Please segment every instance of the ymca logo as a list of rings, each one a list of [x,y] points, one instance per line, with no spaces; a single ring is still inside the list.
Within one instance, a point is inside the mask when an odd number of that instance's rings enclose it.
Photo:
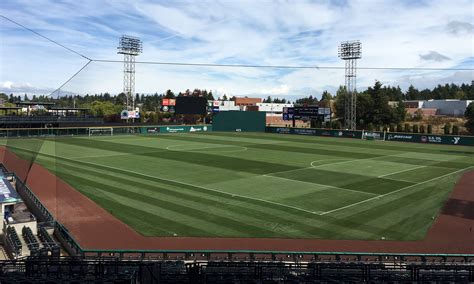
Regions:
[[[455,145],[458,144],[459,141],[461,137],[453,137],[453,142]]]

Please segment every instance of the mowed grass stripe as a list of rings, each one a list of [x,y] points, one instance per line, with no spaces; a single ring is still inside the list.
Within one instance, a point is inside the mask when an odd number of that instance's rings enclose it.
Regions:
[[[403,187],[414,184],[410,182],[393,180],[394,179],[379,178],[371,176],[359,175],[325,170],[320,167],[318,168],[309,168],[299,171],[285,172],[274,174],[275,176],[293,180],[297,180],[312,183],[332,186],[346,189],[374,194],[384,194]]]
[[[393,156],[387,156],[383,158],[384,161],[404,164],[424,166],[438,167],[454,169],[461,169],[469,166],[473,164],[472,162],[449,161],[438,161],[416,158],[412,158]]]
[[[128,153],[132,153],[138,156],[153,157],[169,160],[184,162],[192,164],[236,171],[258,174],[264,174],[268,172],[275,171],[289,170],[299,168],[292,166],[267,162],[256,161],[247,159],[217,155],[207,153],[189,152],[170,151],[165,149],[161,151],[152,151],[157,148],[141,146],[139,147],[121,143],[111,143],[94,140],[88,140],[84,138],[75,138],[68,140],[63,140],[59,143],[69,144],[91,148],[118,151],[122,151]],[[137,152],[136,148],[149,149],[148,153]]]
[[[264,235],[258,230],[268,231],[262,227],[256,227],[247,224],[256,223],[263,223],[261,218],[263,210],[268,210],[268,208],[264,208],[256,214],[251,215],[246,213],[247,208],[242,207],[237,211],[232,211],[229,215],[229,204],[236,201],[232,198],[227,198],[224,203],[221,198],[207,199],[202,196],[194,196],[184,192],[180,192],[166,188],[130,180],[113,175],[101,173],[101,177],[97,179],[96,172],[68,165],[61,164],[60,176],[64,173],[64,169],[68,169],[69,174],[79,173],[84,177],[84,183],[106,191],[112,193],[117,193],[134,200],[139,200],[143,202],[149,202],[145,199],[149,196],[151,204],[155,204],[159,207],[172,211],[176,211],[182,214],[191,216],[200,220],[212,222],[213,224],[224,227],[246,232],[250,231],[256,233]],[[110,186],[110,180],[114,180],[114,184],[119,184],[123,186],[123,189],[118,186]],[[222,217],[225,215],[232,216],[232,218]],[[138,198],[133,197],[135,193]],[[145,194],[139,192],[147,192]]]
[[[272,201],[235,194],[204,187],[199,185],[195,185],[155,176],[148,175],[133,171],[95,163],[70,159],[62,157],[55,157],[51,155],[43,154],[38,154],[41,156],[58,159],[58,160],[69,161],[82,164],[101,169],[110,169],[126,174],[137,177],[153,179],[158,181],[172,185],[190,188],[196,190],[209,192],[213,192],[217,195],[226,196],[231,196],[237,199],[243,199],[248,202],[257,203],[265,203],[269,207],[279,208],[284,207],[291,210],[288,212],[293,212],[298,211],[299,213],[314,214],[320,213],[316,211],[311,211],[301,208]]]
[[[458,170],[453,172],[451,172],[442,176],[440,176],[418,183],[407,186],[387,193],[380,196],[373,197],[366,200],[349,205],[325,212],[321,213],[321,215],[324,215],[338,211],[353,207],[357,205],[371,201],[375,199],[378,199],[391,194],[395,194],[401,191],[424,184],[440,179],[445,177],[468,169],[469,168],[465,168],[465,169]]]
[[[166,135],[158,137],[160,139],[167,139],[179,141],[196,142],[213,144],[222,145],[233,145],[244,146],[251,149],[268,150],[293,153],[317,154],[321,155],[338,157],[359,159],[364,158],[376,157],[382,155],[377,155],[369,153],[363,153],[329,149],[313,147],[288,146],[284,145],[275,144],[267,143],[254,143],[254,144],[232,141],[225,141],[203,137],[197,137],[174,135]]]
[[[294,232],[288,232],[289,236],[312,237],[324,237],[334,235],[339,231],[345,229],[327,222],[323,218],[317,222],[314,218],[307,218],[303,216],[293,216],[284,211],[275,211],[267,207],[262,207],[261,204],[255,209],[251,209],[254,205],[246,202],[241,205],[235,204],[235,199],[229,198],[225,201],[227,210],[236,212],[240,215],[244,215],[256,219],[260,219],[262,226],[267,227],[268,221],[272,224],[292,224]],[[135,180],[131,180],[126,177],[118,177],[114,171],[114,174],[105,172],[101,170],[100,174],[103,179],[110,180],[115,180],[125,186],[137,186],[142,189],[152,191],[159,190],[160,194],[167,192],[183,201],[192,199],[199,204],[211,207],[216,206],[216,202],[222,202],[221,197],[210,196],[212,199],[203,198],[209,193],[203,193],[199,196],[191,195],[193,192],[176,191],[162,187],[158,187]],[[86,173],[93,178],[98,172],[81,167],[62,163],[59,168],[65,168],[70,169],[74,172]],[[353,222],[350,226],[357,227],[361,227],[365,230],[371,230],[376,229],[363,224]],[[307,222],[316,223],[312,226]],[[300,222],[301,219],[306,222]],[[269,234],[265,234],[267,237]]]
[[[382,237],[399,240],[414,240],[418,239],[425,234],[433,221],[432,217],[437,214],[454,183],[457,179],[449,174],[446,179],[438,180],[437,181],[413,186],[410,191],[399,191],[394,194],[382,197],[372,198],[370,203],[361,204],[347,207],[348,210],[338,211],[334,210],[332,216],[334,222],[341,226],[346,226],[348,221],[366,220],[370,225],[375,226],[375,223],[380,224],[379,231],[374,235],[375,239]],[[409,224],[405,224],[406,228],[398,227],[402,220],[408,220]],[[330,215],[323,215],[329,218]],[[420,219],[413,217],[415,216],[420,217]],[[418,230],[418,234],[414,233]]]
[[[218,215],[212,212],[211,208],[203,206],[184,206],[181,201],[174,202],[164,198],[156,198],[149,194],[143,194],[128,188],[127,189],[108,185],[99,182],[95,182],[88,179],[82,179],[83,182],[97,189],[108,193],[113,196],[124,198],[136,207],[144,209],[146,204],[151,208],[159,208],[164,216],[168,216],[170,220],[174,217],[174,221],[178,223],[180,219],[185,219],[187,224],[201,229],[201,233],[192,236],[206,236],[211,235],[232,236],[237,234],[245,236],[270,234],[271,233],[260,226],[252,225],[252,221],[247,219],[242,216],[240,221]],[[190,234],[185,231],[181,231],[180,234]]]
[[[470,155],[474,155],[474,150],[467,147],[460,147],[454,148],[451,146],[429,144],[430,148],[426,149],[425,145],[411,144],[398,142],[384,141],[384,143],[377,143],[377,141],[368,141],[360,139],[341,138],[297,135],[290,135],[266,133],[242,133],[210,132],[204,135],[209,136],[221,136],[233,138],[246,137],[254,139],[273,140],[302,143],[318,144],[322,146],[336,146],[353,147],[357,149],[364,148],[368,150],[374,149],[394,151],[422,153],[439,153],[463,156]],[[202,133],[196,133],[196,135],[203,135]]]
[[[397,173],[386,177],[386,178],[401,179],[416,183],[422,182],[440,176],[453,172],[454,168],[447,168],[428,166],[424,166],[426,167],[413,169],[402,173]]]

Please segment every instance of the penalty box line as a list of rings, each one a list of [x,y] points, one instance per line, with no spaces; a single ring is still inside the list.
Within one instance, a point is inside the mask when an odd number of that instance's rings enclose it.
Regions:
[[[127,172],[146,177],[155,178],[153,179],[163,180],[192,187],[200,188],[208,191],[215,192],[234,197],[256,201],[269,204],[276,205],[282,207],[289,208],[294,210],[312,214],[318,215],[322,213],[321,211],[312,211],[297,207],[276,202],[258,198],[251,197],[243,195],[235,194],[219,190],[209,188],[201,186],[169,179],[150,175],[145,174],[129,170],[99,164],[90,162],[82,161],[77,161],[62,157],[60,158],[73,162],[78,163],[76,162],[94,165],[105,168]]]
[[[364,200],[351,204],[331,210],[324,212],[320,213],[321,216],[349,208],[361,204],[390,195],[396,193],[400,192],[407,189],[420,185],[451,175],[460,172],[467,170],[474,167],[474,166],[471,166],[440,176],[421,182],[414,184],[408,186],[388,193],[381,195],[377,196]]]

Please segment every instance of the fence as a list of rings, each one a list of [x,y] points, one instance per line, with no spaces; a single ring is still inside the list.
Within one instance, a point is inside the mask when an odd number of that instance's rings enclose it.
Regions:
[[[454,145],[474,146],[474,136],[437,135],[429,134],[402,133],[392,132],[367,131],[355,130],[340,130],[328,129],[306,128],[275,127],[266,127],[266,132],[271,133],[304,135],[332,137],[340,137],[361,139],[366,136],[371,137],[380,137],[387,141],[411,142],[418,143],[451,145]]]
[[[37,137],[60,136],[85,136],[89,135],[89,129],[98,128],[112,128],[114,135],[125,134],[149,134],[170,133],[193,132],[205,132],[212,131],[212,125],[193,125],[189,126],[181,125],[171,125],[163,126],[152,125],[148,126],[118,126],[108,127],[104,126],[76,127],[46,128],[6,128],[0,129],[0,138],[27,137]]]

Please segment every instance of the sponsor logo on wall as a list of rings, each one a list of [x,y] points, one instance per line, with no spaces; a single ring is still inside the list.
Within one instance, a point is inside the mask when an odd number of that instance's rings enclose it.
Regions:
[[[278,133],[289,134],[290,132],[290,128],[276,128],[276,132]]]
[[[428,136],[428,142],[431,143],[442,143],[442,138],[439,136]]]
[[[315,135],[316,133],[316,131],[311,129],[295,129],[295,134],[304,135]]]
[[[205,131],[203,132],[207,131],[207,126],[199,127],[195,127],[191,126],[189,132],[196,132]]]
[[[166,127],[166,131],[170,133],[184,132],[185,130],[184,128],[180,127]]]
[[[387,136],[387,140],[413,140],[413,136],[411,135],[395,134],[390,134]]]
[[[453,137],[453,142],[452,140],[453,144],[457,145],[459,142],[461,138],[462,137]]]
[[[154,133],[158,133],[160,132],[160,128],[158,127],[154,127],[156,128],[147,128],[147,133],[153,134]]]

